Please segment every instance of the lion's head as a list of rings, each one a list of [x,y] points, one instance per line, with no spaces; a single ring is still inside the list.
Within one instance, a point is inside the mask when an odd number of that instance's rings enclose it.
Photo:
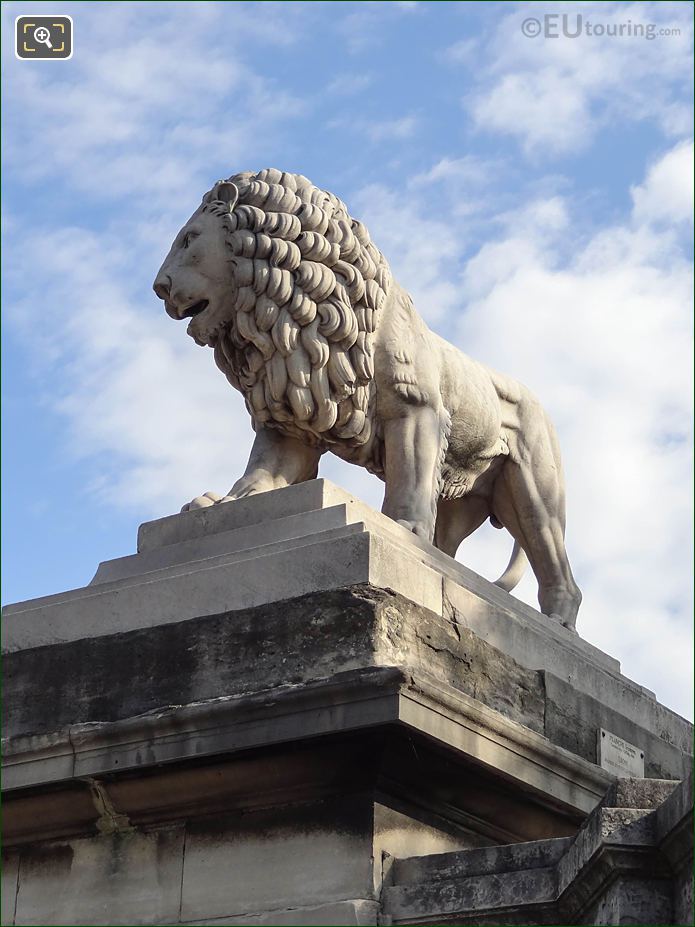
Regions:
[[[199,344],[214,346],[220,332],[234,312],[236,293],[235,281],[227,243],[230,232],[229,223],[230,213],[238,197],[238,190],[233,184],[220,182],[206,195],[201,205],[178,233],[154,283],[154,291],[164,300],[167,313],[174,319],[192,318],[187,331]]]
[[[364,445],[372,438],[373,338],[380,310],[392,282],[388,264],[373,244],[363,223],[351,218],[342,200],[315,187],[306,177],[268,168],[256,174],[242,172],[216,184],[177,236],[153,286],[172,318],[191,318],[187,331],[199,344],[214,347],[216,361],[233,385],[242,391],[253,420],[313,443]]]

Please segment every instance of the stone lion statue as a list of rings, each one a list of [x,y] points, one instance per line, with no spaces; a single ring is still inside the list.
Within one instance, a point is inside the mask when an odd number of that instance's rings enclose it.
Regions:
[[[187,331],[198,345],[212,347],[217,366],[244,396],[256,435],[246,471],[223,498],[209,492],[185,506],[183,510],[235,499],[315,478],[322,453],[329,451],[378,475],[385,483],[384,513],[453,557],[461,541],[488,519],[497,527],[506,527],[516,541],[511,560],[498,584],[509,591],[520,580],[527,556],[538,581],[540,610],[573,628],[581,596],[570,569],[564,542],[564,487],[556,432],[540,404],[524,386],[471,359],[428,329],[362,224],[335,195],[319,189],[303,176],[268,168],[257,173],[243,172],[215,184],[177,235],[153,285],[172,319],[190,318]]]

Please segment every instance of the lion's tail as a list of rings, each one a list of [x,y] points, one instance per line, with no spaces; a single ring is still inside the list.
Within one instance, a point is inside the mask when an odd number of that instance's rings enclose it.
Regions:
[[[515,540],[510,560],[506,569],[499,579],[494,584],[508,592],[509,592],[517,586],[523,576],[527,563],[527,558],[525,553],[518,542]]]

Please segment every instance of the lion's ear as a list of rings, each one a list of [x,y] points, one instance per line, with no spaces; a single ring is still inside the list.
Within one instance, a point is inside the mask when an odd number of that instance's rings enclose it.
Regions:
[[[221,201],[229,204],[230,212],[238,200],[239,193],[238,189],[234,183],[227,181],[218,181],[212,189],[204,198],[204,203],[208,203],[214,201]]]

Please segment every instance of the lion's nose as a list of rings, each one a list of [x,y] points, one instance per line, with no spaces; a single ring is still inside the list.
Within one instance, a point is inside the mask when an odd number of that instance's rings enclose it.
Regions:
[[[157,296],[164,301],[168,300],[170,295],[170,291],[172,283],[171,279],[168,275],[159,273],[153,285],[153,289]]]

